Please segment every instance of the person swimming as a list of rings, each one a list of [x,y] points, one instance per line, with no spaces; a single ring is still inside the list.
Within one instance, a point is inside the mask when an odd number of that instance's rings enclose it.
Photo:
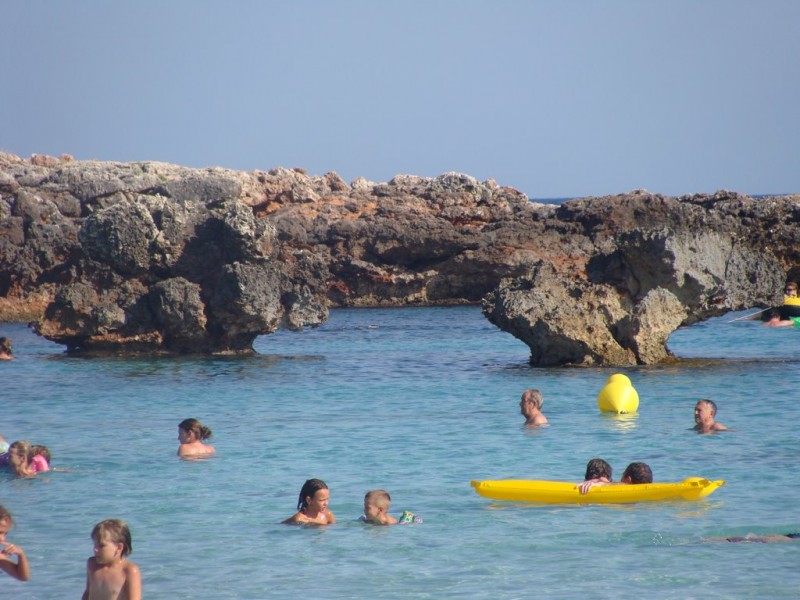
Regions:
[[[203,441],[211,437],[212,433],[211,429],[204,425],[196,419],[190,418],[182,421],[178,426],[179,432],[178,439],[180,444],[177,453],[179,457],[186,459],[195,459],[201,457],[207,457],[215,455],[215,449],[212,445],[203,443]]]
[[[785,534],[760,535],[749,533],[744,536],[737,536],[726,538],[723,540],[713,540],[716,541],[723,541],[736,543],[741,542],[766,543],[781,542],[788,542],[796,539],[800,539],[800,532],[793,532]]]
[[[285,524],[316,525],[327,525],[336,523],[335,515],[328,508],[330,494],[327,484],[319,479],[310,479],[305,482],[300,491],[297,506],[298,512],[281,523]]]

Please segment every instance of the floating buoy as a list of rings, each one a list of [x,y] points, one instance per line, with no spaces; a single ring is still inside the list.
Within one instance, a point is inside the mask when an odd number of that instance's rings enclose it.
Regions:
[[[625,385],[632,386],[631,380],[625,375],[621,373],[615,373],[610,376],[607,383],[620,382],[624,383]]]
[[[620,414],[627,414],[636,412],[639,404],[639,397],[629,378],[623,374],[618,373],[612,375],[598,395],[597,400],[599,411]]]

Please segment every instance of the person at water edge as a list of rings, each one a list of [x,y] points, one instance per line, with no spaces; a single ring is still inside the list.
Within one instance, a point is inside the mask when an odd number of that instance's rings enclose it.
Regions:
[[[586,494],[591,488],[596,486],[613,485],[645,484],[654,482],[651,468],[646,463],[638,462],[628,464],[619,482],[604,481],[601,479],[593,479],[583,482],[577,486],[581,494]]]
[[[179,432],[178,438],[180,445],[177,454],[181,457],[192,457],[207,456],[215,454],[215,449],[213,445],[203,443],[203,441],[211,437],[212,433],[211,429],[205,426],[196,419],[190,418],[182,421],[178,426]]]
[[[793,281],[789,281],[785,284],[784,293],[785,298],[796,298],[798,295],[798,284]]]
[[[543,397],[540,391],[535,389],[528,389],[523,392],[520,401],[520,407],[521,413],[526,419],[525,426],[530,427],[548,424],[548,421],[541,411],[543,403]]]
[[[694,430],[702,434],[713,433],[717,431],[728,431],[728,428],[722,424],[715,421],[715,417],[717,413],[717,406],[712,400],[706,399],[699,399],[695,405],[694,414],[695,423]]]
[[[10,339],[6,337],[0,337],[0,360],[13,360],[14,358],[12,348],[12,344]]]
[[[388,514],[391,504],[391,496],[387,491],[380,489],[368,491],[364,498],[364,515],[362,518],[363,522],[379,525],[390,525],[399,522],[395,518]]]
[[[124,521],[117,519],[108,519],[96,524],[91,534],[94,545],[93,549],[94,555],[86,561],[86,586],[81,600],[141,600],[142,594],[141,574],[138,566],[126,558],[132,553],[132,543],[130,530]]]
[[[319,479],[309,479],[304,484],[301,489],[298,500],[298,512],[291,517],[282,522],[285,524],[307,524],[324,525],[333,524],[336,522],[334,514],[328,508],[330,496],[327,484],[323,481]]]
[[[35,477],[38,473],[50,471],[50,467],[46,457],[41,454],[33,454],[32,447],[26,440],[19,440],[12,443],[9,448],[8,455],[9,466],[17,477]]]
[[[0,504],[0,569],[9,575],[21,581],[28,581],[30,577],[30,573],[28,561],[25,553],[22,548],[6,540],[9,530],[14,526],[14,521],[11,513]]]

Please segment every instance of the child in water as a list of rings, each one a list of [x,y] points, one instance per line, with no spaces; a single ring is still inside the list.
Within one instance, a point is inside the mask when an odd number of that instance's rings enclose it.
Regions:
[[[403,511],[400,521],[388,514],[391,504],[391,496],[387,491],[380,489],[367,491],[364,500],[364,515],[359,520],[368,523],[378,525],[390,525],[400,523],[420,523],[421,519],[409,511]]]
[[[98,523],[93,529],[91,536],[94,543],[94,556],[87,559],[86,572],[86,587],[81,600],[141,600],[141,575],[138,566],[125,558],[133,551],[130,531],[126,523],[117,519],[110,519]]]
[[[41,453],[35,453],[31,445],[26,440],[19,440],[10,445],[8,453],[8,462],[12,470],[17,477],[25,477],[29,478],[34,477],[40,472],[45,472],[51,470],[47,458]],[[37,446],[40,452],[43,447]],[[49,455],[49,451],[45,448],[46,454]]]
[[[285,524],[305,524],[324,525],[333,524],[336,522],[334,514],[328,509],[329,497],[329,491],[327,486],[324,481],[317,479],[309,479],[304,484],[301,489],[298,500],[298,512],[291,517],[282,522]]]
[[[368,491],[364,498],[364,515],[362,519],[364,522],[377,525],[390,525],[399,522],[395,518],[388,514],[391,503],[391,499],[390,495],[387,491],[380,489]]]
[[[179,434],[178,438],[180,445],[177,453],[179,457],[188,458],[206,457],[215,454],[215,448],[211,445],[202,442],[212,436],[212,431],[197,420],[190,418],[182,421],[179,425]]]
[[[10,339],[6,337],[0,337],[0,360],[13,360],[14,358],[12,348],[12,344]]]
[[[13,519],[9,511],[0,504],[0,570],[21,581],[28,581],[30,577],[29,565],[24,551],[18,546],[7,541],[6,537],[9,531],[14,524]],[[11,558],[16,556],[16,561]]]

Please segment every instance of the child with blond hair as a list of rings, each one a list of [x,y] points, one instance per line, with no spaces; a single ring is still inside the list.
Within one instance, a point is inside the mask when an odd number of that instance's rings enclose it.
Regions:
[[[130,530],[125,522],[117,519],[108,519],[96,524],[92,531],[91,537],[94,543],[94,555],[87,560],[86,569],[86,587],[81,600],[141,600],[141,575],[138,566],[126,558],[132,551],[132,544]]]
[[[29,567],[26,555],[22,548],[6,540],[9,530],[13,527],[14,523],[11,513],[0,504],[0,570],[21,581],[28,581],[30,577]],[[16,556],[16,561],[11,558]]]
[[[362,519],[364,522],[379,525],[388,525],[398,523],[397,519],[388,514],[391,504],[391,497],[389,493],[382,489],[375,489],[367,492],[364,498],[364,515]]]
[[[24,477],[29,478],[34,477],[40,472],[45,472],[50,470],[49,462],[43,454],[37,453],[36,448],[40,453],[42,446],[32,447],[26,440],[19,440],[12,443],[9,448],[8,455],[8,462],[12,470],[17,477]],[[45,449],[47,456],[49,456],[49,450]]]

